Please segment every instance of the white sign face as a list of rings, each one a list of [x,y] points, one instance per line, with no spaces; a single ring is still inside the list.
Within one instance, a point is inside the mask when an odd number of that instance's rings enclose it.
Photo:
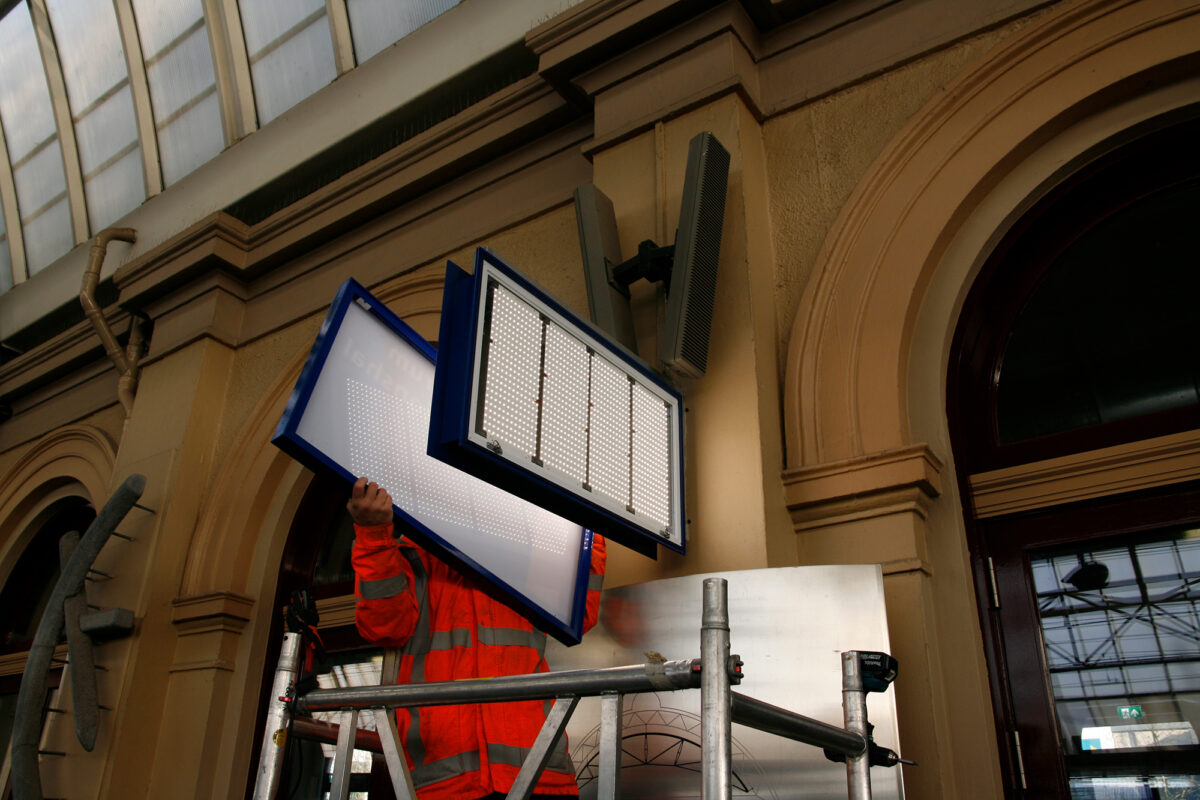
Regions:
[[[336,329],[323,334],[317,345],[326,354],[315,375],[304,375],[296,391],[307,396],[296,420],[291,406],[279,428],[291,421],[292,452],[299,447],[350,479],[364,475],[389,491],[397,510],[433,540],[420,542],[442,550],[569,630],[575,628],[588,572],[580,557],[590,554],[590,536],[582,527],[426,455],[434,371],[430,355],[405,340],[361,297],[346,304]]]
[[[626,353],[605,342],[558,305],[482,250],[476,264],[477,304],[474,309],[468,413],[461,436],[470,444],[557,488],[558,494],[585,509],[582,521],[603,534],[614,531],[588,514],[602,513],[610,523],[681,551],[684,547],[680,396]]]

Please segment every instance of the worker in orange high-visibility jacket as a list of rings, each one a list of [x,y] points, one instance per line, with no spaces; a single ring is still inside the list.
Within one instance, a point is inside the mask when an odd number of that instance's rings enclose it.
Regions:
[[[547,637],[522,616],[486,594],[476,582],[407,540],[394,537],[391,498],[384,489],[362,477],[354,484],[347,507],[356,525],[352,561],[356,576],[356,625],[367,641],[401,649],[399,684],[501,676],[549,671],[544,652]],[[420,800],[469,800],[504,797],[511,788],[524,759],[542,727],[553,701],[523,701],[397,709],[398,730]],[[536,785],[534,797],[573,796],[579,792],[564,739]],[[597,534],[593,540],[591,571],[586,602],[585,632],[596,624],[606,557],[605,540]]]

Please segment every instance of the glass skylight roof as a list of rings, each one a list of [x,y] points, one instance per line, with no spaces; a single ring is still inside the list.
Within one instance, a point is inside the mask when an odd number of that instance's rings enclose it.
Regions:
[[[0,20],[0,294],[30,277],[105,227],[351,69],[456,5],[459,0],[398,0],[392,4],[351,0],[239,0],[235,3],[205,4],[198,0],[122,0],[78,3],[71,0],[22,0]]]

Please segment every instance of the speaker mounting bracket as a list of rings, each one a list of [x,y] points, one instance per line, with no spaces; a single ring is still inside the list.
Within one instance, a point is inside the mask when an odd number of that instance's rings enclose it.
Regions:
[[[636,255],[622,259],[612,202],[595,185],[580,186],[574,194],[589,309],[593,323],[629,351],[638,353],[628,287],[639,278],[664,284],[666,303],[659,338],[659,367],[676,381],[702,377],[706,370],[730,160],[729,154],[712,133],[702,132],[690,140],[679,221],[673,245],[661,246],[650,240],[640,242]]]
[[[666,291],[670,292],[670,281],[675,249],[674,245],[659,246],[651,240],[645,240],[639,244],[637,254],[612,268],[612,280],[617,288],[623,289],[628,295],[628,286],[641,278],[653,283],[661,282]]]

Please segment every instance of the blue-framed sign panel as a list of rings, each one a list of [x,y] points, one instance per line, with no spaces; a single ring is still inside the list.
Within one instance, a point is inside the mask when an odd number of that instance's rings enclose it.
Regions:
[[[438,557],[474,574],[499,590],[500,597],[564,644],[578,643],[582,635],[592,542],[591,531],[427,455],[436,354],[433,347],[355,281],[349,280],[340,287],[275,433],[273,443],[312,470],[334,474],[349,484],[364,475],[387,489],[393,500],[398,528]]]
[[[478,249],[473,276],[448,263],[435,382],[429,453],[638,551],[652,555],[660,545],[682,553],[686,548],[683,488],[682,402],[679,393],[628,351],[610,341],[492,253]]]

